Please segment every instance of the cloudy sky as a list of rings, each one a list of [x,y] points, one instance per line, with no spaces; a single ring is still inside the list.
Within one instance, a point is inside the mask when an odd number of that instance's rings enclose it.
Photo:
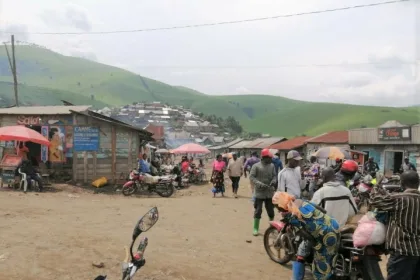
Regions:
[[[162,31],[97,35],[38,35],[30,33],[43,32],[87,32],[155,28],[274,16],[380,2],[387,0],[158,0],[36,0],[0,0],[0,30],[19,32],[17,39],[38,43],[66,55],[79,56],[124,68],[139,74],[171,84],[187,86],[208,94],[263,94],[278,95],[301,100],[344,102],[349,103],[398,106],[420,104],[420,0],[373,7],[236,24]],[[5,34],[0,34],[2,40],[6,39]]]

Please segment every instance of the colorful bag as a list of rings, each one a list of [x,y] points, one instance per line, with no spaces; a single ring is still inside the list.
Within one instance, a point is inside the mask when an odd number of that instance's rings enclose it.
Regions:
[[[369,212],[359,220],[358,225],[353,235],[353,243],[355,247],[364,247],[370,245],[382,245],[385,241],[386,233],[386,229],[384,224],[378,221],[375,217],[375,213]]]

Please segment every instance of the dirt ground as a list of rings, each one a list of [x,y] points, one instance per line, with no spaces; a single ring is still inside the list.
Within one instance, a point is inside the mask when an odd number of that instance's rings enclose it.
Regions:
[[[110,279],[120,279],[121,273],[120,264],[124,257],[124,246],[129,246],[132,230],[137,220],[153,206],[158,206],[160,219],[151,230],[143,234],[149,238],[149,244],[145,254],[146,264],[137,274],[137,279],[161,280],[220,279],[240,280],[245,279],[291,279],[290,267],[283,267],[271,261],[264,251],[262,236],[252,237],[252,220],[253,208],[249,198],[248,180],[242,179],[239,199],[232,198],[230,189],[227,190],[227,198],[212,198],[210,185],[200,186],[193,186],[186,190],[178,191],[172,198],[150,197],[146,196],[126,197],[119,195],[96,194],[77,187],[67,186],[54,186],[60,191],[37,194],[4,190],[0,191],[0,279],[25,279],[29,280],[56,279],[82,279],[86,280],[93,279],[100,274],[107,274]],[[260,233],[269,226],[266,214],[261,221]],[[92,266],[92,262],[105,264],[105,268],[99,269]]]

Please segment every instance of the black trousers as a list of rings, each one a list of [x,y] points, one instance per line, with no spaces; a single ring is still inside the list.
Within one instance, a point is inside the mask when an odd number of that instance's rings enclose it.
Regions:
[[[232,182],[232,189],[233,193],[237,193],[239,186],[240,177],[230,177],[230,178]]]
[[[27,178],[28,184],[29,185],[31,184],[31,180],[35,180],[38,184],[40,190],[42,191],[43,189],[43,183],[41,178],[36,174],[27,174]]]
[[[388,275],[387,280],[420,280],[420,257],[416,256],[403,256],[397,253],[391,253],[388,261],[387,268],[387,273]]]
[[[254,202],[254,219],[261,219],[263,203],[265,206],[265,208],[270,219],[274,219],[275,214],[274,211],[274,206],[271,198],[264,199],[260,199],[256,198]]]

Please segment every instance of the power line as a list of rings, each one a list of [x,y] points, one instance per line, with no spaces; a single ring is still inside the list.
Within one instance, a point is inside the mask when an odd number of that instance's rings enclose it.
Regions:
[[[387,66],[387,63],[379,62],[362,62],[358,63],[347,63],[325,64],[291,64],[273,65],[245,66],[247,65],[227,66],[196,66],[192,65],[188,66],[187,65],[183,66],[159,65],[149,65],[139,66],[139,68],[148,68],[165,69],[163,68],[170,69],[266,69],[289,68],[300,68],[323,67],[335,67],[358,66],[366,66],[368,65]],[[414,65],[417,63],[414,61],[412,62],[401,62],[395,64],[397,65]]]
[[[338,8],[321,10],[316,11],[296,13],[256,18],[240,20],[226,21],[211,23],[195,24],[178,26],[155,28],[136,29],[130,30],[99,31],[91,32],[20,32],[0,31],[7,34],[21,34],[44,35],[94,35],[105,34],[128,33],[148,32],[155,31],[159,31],[181,29],[194,28],[214,26],[222,25],[235,24],[268,20],[272,20],[281,18],[285,18],[299,16],[318,14],[348,10],[355,9],[371,7],[406,2],[411,0],[393,0],[395,1],[390,1],[367,4],[357,5]]]

